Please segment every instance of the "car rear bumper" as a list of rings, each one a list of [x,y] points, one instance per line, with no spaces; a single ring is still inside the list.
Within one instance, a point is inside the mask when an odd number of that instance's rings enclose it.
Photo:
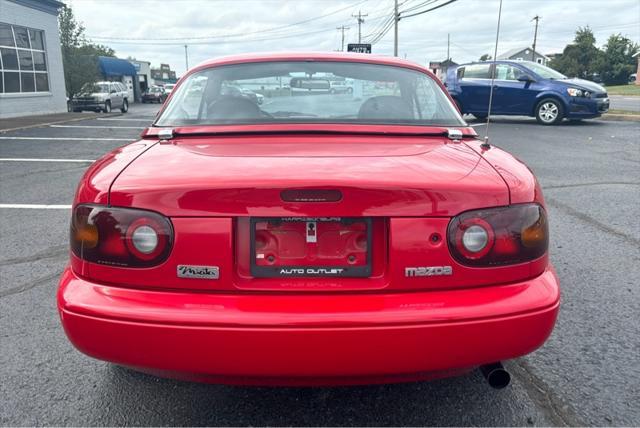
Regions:
[[[71,101],[71,106],[76,109],[98,109],[103,108],[105,104],[104,102],[100,103],[95,101]]]
[[[58,308],[66,334],[79,350],[93,357],[160,375],[215,383],[286,385],[351,384],[410,381],[456,374],[486,363],[518,357],[531,352],[542,345],[553,329],[559,308],[559,285],[552,267],[536,278],[514,284],[447,291],[383,294],[227,294],[148,291],[94,284],[79,277],[68,267],[62,276],[58,293]]]

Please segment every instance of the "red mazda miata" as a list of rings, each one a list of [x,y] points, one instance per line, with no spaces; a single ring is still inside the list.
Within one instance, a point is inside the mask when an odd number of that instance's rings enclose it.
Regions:
[[[559,284],[548,258],[548,221],[541,189],[529,168],[508,153],[479,141],[474,130],[465,123],[439,81],[426,68],[400,59],[359,54],[299,53],[237,56],[207,61],[186,73],[154,121],[138,141],[109,153],[91,166],[79,184],[73,205],[70,238],[70,263],[61,278],[58,299],[60,317],[69,340],[86,355],[157,375],[219,383],[277,385],[357,384],[410,381],[456,375],[479,367],[494,388],[508,385],[509,375],[500,362],[530,353],[543,344],[553,329],[559,306]]]

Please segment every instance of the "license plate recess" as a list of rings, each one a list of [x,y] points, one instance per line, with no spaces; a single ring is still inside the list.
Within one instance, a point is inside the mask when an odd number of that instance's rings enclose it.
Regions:
[[[250,219],[250,263],[252,277],[367,277],[371,276],[372,220],[367,217],[301,217],[261,218],[255,217]]]

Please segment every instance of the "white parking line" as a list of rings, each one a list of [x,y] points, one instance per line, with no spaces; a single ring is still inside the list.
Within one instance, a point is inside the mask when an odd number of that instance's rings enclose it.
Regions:
[[[55,128],[83,128],[90,129],[94,128],[107,129],[143,129],[146,127],[142,126],[96,126],[90,125],[86,126],[78,125],[50,125],[50,127]]]
[[[0,140],[54,140],[77,141],[125,141],[130,142],[135,141],[135,139],[127,138],[106,138],[74,137],[17,137],[19,136],[13,137],[0,136]]]
[[[474,127],[486,125],[486,123],[473,123],[475,124],[471,124],[468,126]]]
[[[104,121],[145,121],[152,122],[153,118],[104,118],[97,118],[97,120]]]
[[[72,205],[54,205],[32,204],[0,204],[0,209],[70,209]]]
[[[0,158],[0,162],[53,162],[76,163],[92,163],[96,160],[82,159],[62,159],[32,158]]]

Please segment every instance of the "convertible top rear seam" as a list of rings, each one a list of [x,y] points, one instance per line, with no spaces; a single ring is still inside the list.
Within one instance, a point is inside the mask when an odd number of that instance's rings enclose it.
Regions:
[[[158,143],[158,141],[154,142],[156,143],[150,145],[149,147],[145,149],[124,166],[115,176],[109,185],[109,188],[107,192],[107,206],[111,206],[111,191],[113,186],[120,175],[134,162],[141,156]]]
[[[504,177],[500,173],[496,167],[483,156],[483,154],[470,145],[465,143],[464,142],[465,146],[466,146],[472,150],[480,156],[480,158],[488,164],[498,175],[501,178],[505,185],[507,189],[508,199],[510,205],[513,201],[513,199],[511,193],[511,189],[508,183]]]

